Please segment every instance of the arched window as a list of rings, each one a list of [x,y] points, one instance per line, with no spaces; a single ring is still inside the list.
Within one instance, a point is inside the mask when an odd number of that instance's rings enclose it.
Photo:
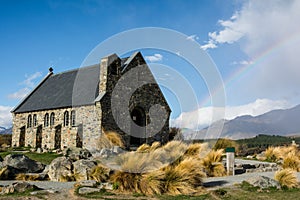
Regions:
[[[33,127],[36,127],[37,125],[37,115],[35,113],[33,116]]]
[[[64,126],[69,126],[69,113],[70,112],[66,111],[64,113]]]
[[[27,126],[28,128],[32,127],[32,116],[30,114],[28,117]]]
[[[71,113],[71,126],[75,126],[76,124],[76,114],[75,110],[72,110]]]
[[[50,126],[54,126],[55,122],[55,114],[52,112],[50,115]]]
[[[44,127],[48,127],[49,125],[49,115],[50,114],[46,113],[44,119]]]

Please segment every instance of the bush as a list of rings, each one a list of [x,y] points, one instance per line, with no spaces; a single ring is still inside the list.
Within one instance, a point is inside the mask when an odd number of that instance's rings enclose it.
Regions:
[[[289,153],[288,153],[286,157],[283,160],[282,166],[284,169],[289,168],[295,171],[299,172],[300,170],[300,162],[299,157],[292,152],[291,152]]]
[[[298,183],[296,174],[295,173],[292,169],[284,169],[275,173],[275,177],[273,178],[279,182],[282,187],[292,188],[297,187]]]
[[[222,159],[223,149],[218,149],[220,150],[213,150],[206,155],[207,156],[202,159],[202,164],[204,168],[204,169],[208,176],[213,177],[224,176],[225,174],[225,169],[222,163]]]
[[[98,141],[98,148],[102,149],[103,148],[112,148],[114,146],[118,146],[122,148],[126,147],[125,146],[124,142],[120,135],[118,133],[110,131],[111,132],[106,132],[102,134],[101,135]]]
[[[266,160],[274,162],[279,160],[281,157],[281,151],[280,147],[268,147],[268,149],[266,149],[265,154]]]
[[[104,165],[99,164],[98,165],[92,168],[90,173],[89,176],[90,179],[95,180],[98,182],[104,182],[108,180],[109,178],[110,173],[110,169],[103,166]]]

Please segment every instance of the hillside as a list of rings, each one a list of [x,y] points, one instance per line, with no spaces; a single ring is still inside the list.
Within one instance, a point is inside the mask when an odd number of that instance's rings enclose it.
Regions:
[[[289,136],[295,136],[300,135],[300,125],[299,121],[300,111],[300,105],[297,106],[290,109],[282,110],[274,110],[259,116],[254,117],[249,115],[238,117],[232,120],[225,120],[223,129],[221,134],[219,137],[225,138],[238,139],[249,138],[254,137],[260,134],[270,135]],[[203,138],[207,131],[208,127],[196,133],[196,138]],[[216,128],[218,124],[223,121],[219,121],[214,123],[209,127],[217,132]]]

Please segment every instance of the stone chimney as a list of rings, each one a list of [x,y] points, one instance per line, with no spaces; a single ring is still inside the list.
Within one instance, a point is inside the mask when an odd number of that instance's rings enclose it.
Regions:
[[[101,59],[100,68],[100,76],[99,89],[99,93],[106,92],[108,88],[107,89],[108,83],[108,82],[110,79],[111,78],[107,76],[111,75],[114,72],[117,76],[119,72],[119,68],[118,65],[110,65],[120,59],[116,54],[113,54],[106,57],[104,57]]]

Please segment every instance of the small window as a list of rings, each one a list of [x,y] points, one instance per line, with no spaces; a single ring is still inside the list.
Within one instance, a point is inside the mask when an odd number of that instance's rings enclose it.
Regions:
[[[27,126],[28,128],[32,127],[32,116],[30,114],[28,117]]]
[[[52,112],[50,116],[50,126],[54,126],[55,122],[55,114]]]
[[[65,111],[64,116],[64,126],[69,126],[69,112],[67,111]]]
[[[76,125],[76,113],[74,109],[72,112],[71,110],[71,125],[74,126]]]
[[[33,116],[33,127],[36,127],[37,125],[37,115],[35,113]]]
[[[44,119],[44,127],[48,127],[49,125],[49,115],[50,114],[46,113]]]

